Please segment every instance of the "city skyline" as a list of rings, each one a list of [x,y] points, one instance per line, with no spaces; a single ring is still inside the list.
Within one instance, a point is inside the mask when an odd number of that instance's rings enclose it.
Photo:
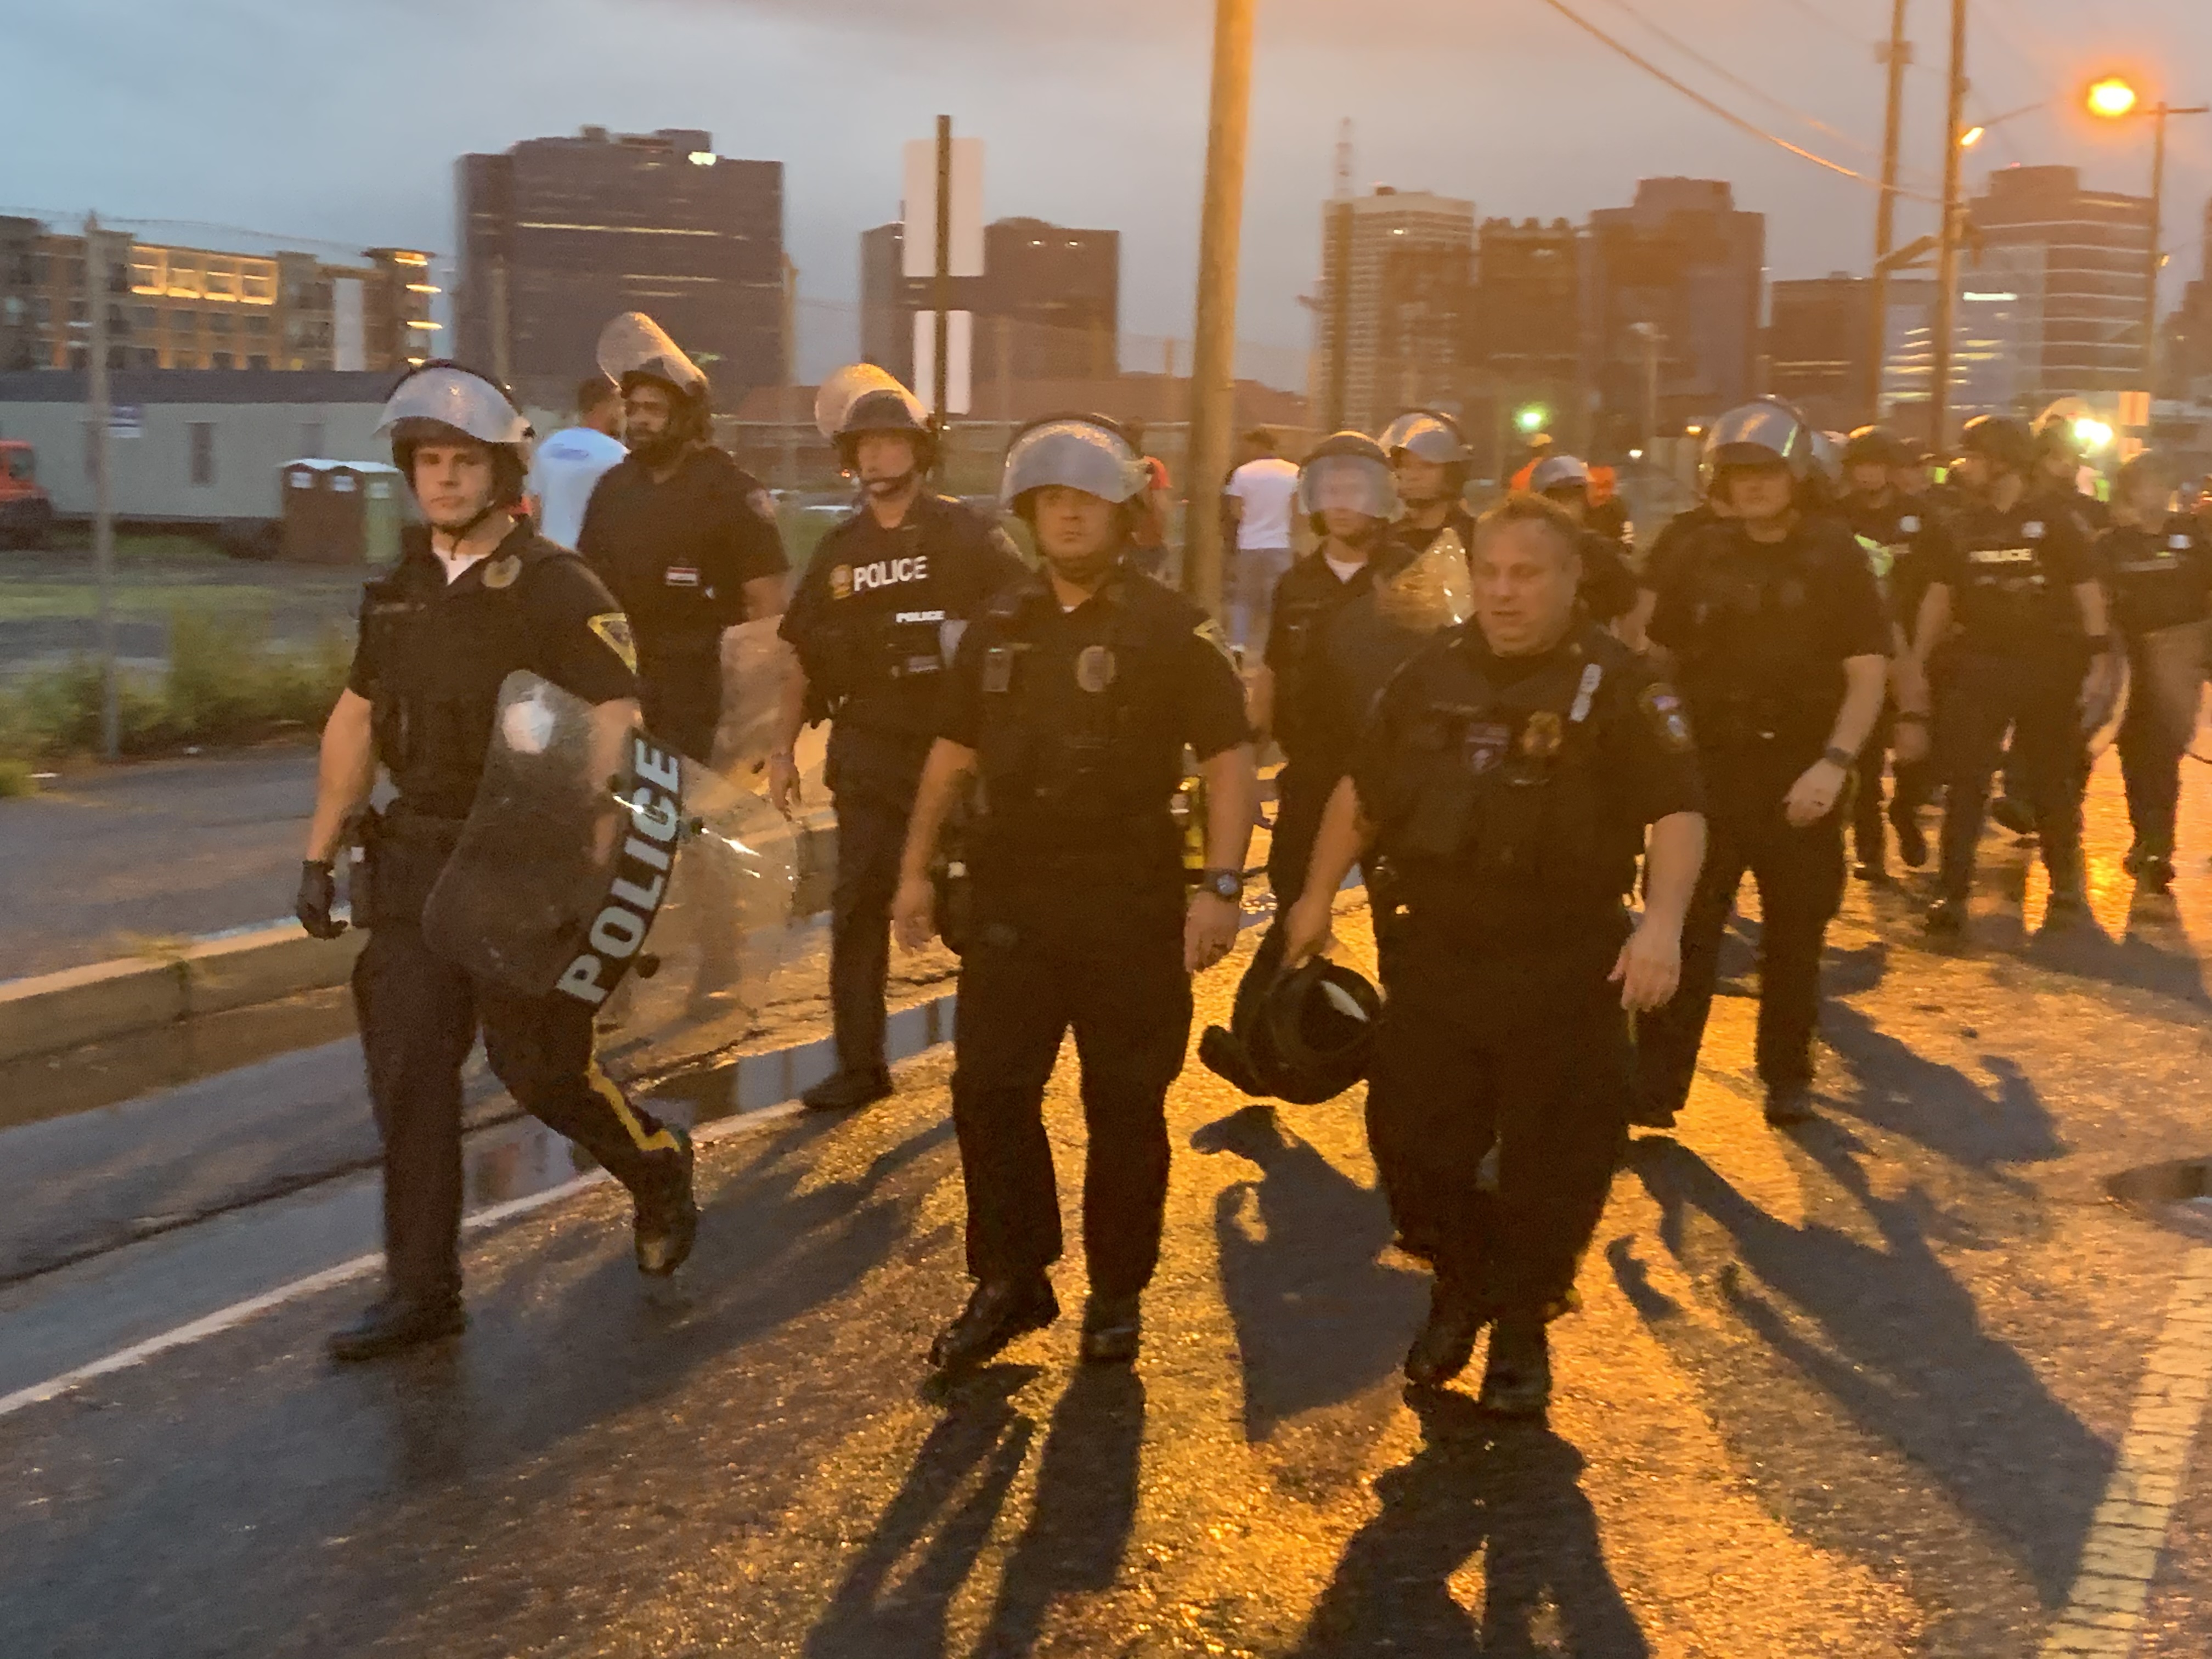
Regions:
[[[363,31],[261,0],[216,0],[187,38],[134,27],[154,14],[138,0],[93,0],[26,18],[15,39],[27,71],[0,119],[0,142],[41,167],[12,179],[1,207],[216,222],[349,245],[410,243],[454,253],[453,158],[582,126],[709,128],[725,155],[787,164],[787,235],[818,337],[858,313],[858,234],[898,214],[898,148],[942,109],[989,147],[986,214],[1118,228],[1125,236],[1124,327],[1133,336],[1188,334],[1208,45],[1202,7],[1132,0],[1105,22],[1079,8],[970,0],[932,8],[934,29],[877,0],[823,11],[773,0],[550,0],[447,14],[417,0],[392,0],[386,29]],[[1446,0],[1409,0],[1399,30],[1354,31],[1320,0],[1275,0],[1261,12],[1239,336],[1303,350],[1310,331],[1299,302],[1321,270],[1315,204],[1329,191],[1339,119],[1356,122],[1354,180],[1472,199],[1478,216],[1574,218],[1632,199],[1637,179],[1674,173],[1731,181],[1741,206],[1768,216],[1770,278],[1866,269],[1873,193],[1735,131],[1538,9],[1474,21]],[[2174,78],[2173,97],[2212,94],[2212,11],[2170,0],[2126,8],[2024,0],[1977,26],[1972,111],[1985,119],[2045,95],[2063,106],[2093,70],[2118,64],[2160,86],[2159,64],[2205,64],[2204,85]],[[1871,52],[1887,11],[1870,0],[1814,0],[1781,11],[1734,0],[1669,5],[1665,21],[1717,62],[1864,145],[1879,133],[1881,75]],[[2148,135],[2059,112],[2002,124],[1969,160],[1968,193],[1992,162],[2070,162],[2096,187],[2140,191],[2148,172]],[[2167,307],[2199,266],[2200,206],[2212,189],[2212,121],[2175,124],[2170,166]],[[1590,15],[1747,118],[1868,171],[1869,156],[1713,76],[1609,8]],[[1907,165],[1935,167],[1942,18],[1933,0],[1915,0]],[[191,75],[243,80],[252,97],[202,102],[181,128],[168,91]],[[858,342],[801,337],[804,370]],[[337,79],[298,72],[340,49],[351,72]],[[1900,234],[1927,229],[1932,209],[1906,201]],[[1405,95],[1425,75],[1445,96]],[[91,141],[57,145],[56,132],[90,130]],[[428,94],[398,94],[418,70]]]

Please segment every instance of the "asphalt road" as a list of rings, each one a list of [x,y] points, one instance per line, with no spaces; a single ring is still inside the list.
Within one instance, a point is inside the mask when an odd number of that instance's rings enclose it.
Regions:
[[[376,1369],[335,1371],[318,1343],[362,1289],[306,1295],[247,1323],[0,1419],[0,1650],[15,1655],[842,1656],[1829,1655],[2032,1656],[2057,1624],[2094,1632],[2100,1605],[2141,1597],[2145,1625],[2095,1650],[2191,1656],[2212,1650],[2212,1471],[2172,1479],[2197,1431],[2204,1382],[2149,1395],[2212,1319],[2176,1299],[2205,1269],[2197,1243],[2106,1198],[2109,1174],[2212,1148],[2201,1109],[2206,998],[2198,963],[2212,886],[2197,854],[2178,902],[2132,902],[2106,779],[2094,812],[2096,930],[2044,934],[2040,877],[1993,841],[1971,948],[1932,953],[1907,924],[1910,896],[1856,890],[1833,936],[1820,1123],[1786,1137],[1763,1127],[1748,1074],[1752,1004],[1721,999],[1694,1106],[1677,1134],[1639,1140],[1583,1270],[1583,1310],[1554,1328],[1560,1387],[1548,1428],[1489,1424],[1463,1388],[1409,1400],[1395,1370],[1423,1306],[1423,1279],[1392,1255],[1353,1097],[1318,1109],[1255,1107],[1194,1070],[1170,1103],[1177,1152],[1166,1258],[1135,1372],[1079,1369],[1070,1320],[945,1395],[925,1387],[921,1352],[958,1301],[961,1198],[941,1048],[902,1069],[896,1099],[846,1121],[781,1121],[717,1144],[702,1162],[707,1218],[696,1263],[665,1291],[635,1280],[617,1194],[601,1187],[488,1235],[469,1256],[473,1328],[460,1341]],[[1081,1156],[1072,1054],[1054,1083],[1051,1123],[1070,1176]],[[1201,982],[1201,1018],[1223,1012],[1235,966]],[[1082,1269],[1060,1270],[1062,1304],[1080,1305]],[[2164,1439],[2168,1476],[2130,1474]],[[2115,1544],[2114,1514],[2158,1532]]]

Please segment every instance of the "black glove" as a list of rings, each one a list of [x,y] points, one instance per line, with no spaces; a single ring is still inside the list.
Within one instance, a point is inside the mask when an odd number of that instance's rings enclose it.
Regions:
[[[334,939],[347,931],[348,922],[334,918],[331,913],[337,894],[332,863],[326,860],[303,861],[295,912],[306,932],[316,939]]]

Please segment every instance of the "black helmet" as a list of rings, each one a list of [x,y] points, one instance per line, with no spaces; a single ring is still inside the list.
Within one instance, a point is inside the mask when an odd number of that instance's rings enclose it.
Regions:
[[[1815,431],[1793,405],[1779,398],[1765,396],[1728,412],[1714,422],[1707,433],[1700,464],[1701,479],[1710,492],[1719,473],[1727,467],[1786,465],[1800,483],[1812,477],[1816,471]]]
[[[1463,465],[1472,460],[1472,453],[1457,422],[1449,415],[1431,410],[1416,410],[1400,414],[1383,431],[1378,445],[1394,462],[1401,452],[1425,461],[1444,465]]]
[[[1905,446],[1893,434],[1880,425],[1867,425],[1850,433],[1843,448],[1842,459],[1845,466],[1878,464],[1888,468],[1908,465],[1911,458]]]
[[[1977,456],[2004,470],[2026,477],[2033,471],[2038,453],[2036,441],[2021,422],[2011,416],[1990,414],[1969,419],[1961,430],[1960,443],[1962,453]]]
[[[2061,456],[2078,465],[2086,449],[2076,427],[2077,416],[2072,409],[2055,405],[2040,416],[2033,428],[2034,452],[2039,461]]]
[[[678,441],[704,441],[712,437],[710,391],[707,376],[656,322],[644,313],[632,312],[616,316],[602,331],[595,356],[601,369],[627,397],[641,383],[652,383],[667,389],[673,400],[674,426],[670,436]]]
[[[498,477],[490,512],[514,506],[522,499],[530,467],[532,428],[509,391],[491,377],[447,360],[433,360],[410,370],[395,386],[384,407],[376,433],[389,436],[393,464],[413,486],[415,453],[424,443],[461,442],[481,444],[491,451]]]
[[[1330,434],[1310,452],[1301,467],[1298,483],[1300,508],[1315,517],[1328,507],[1348,508],[1380,521],[1393,517],[1398,506],[1395,476],[1384,447],[1361,432],[1346,430]]]
[[[1366,1077],[1382,1001],[1373,986],[1354,970],[1318,957],[1287,975],[1263,957],[1249,969],[1237,992],[1230,1028],[1209,1027],[1200,1044],[1200,1062],[1247,1093],[1307,1106],[1332,1100]]]
[[[833,443],[847,471],[858,471],[857,442],[866,433],[902,434],[912,438],[918,471],[927,472],[934,467],[938,453],[937,434],[927,411],[917,397],[887,372],[872,363],[857,363],[841,369],[826,380],[817,392],[815,411],[817,428]]]
[[[1141,457],[1118,425],[1106,416],[1092,414],[1065,414],[1043,417],[1019,429],[1009,445],[1003,465],[1000,494],[1001,504],[1022,517],[1028,514],[1028,498],[1038,489],[1054,486],[1071,488],[1121,506],[1138,499],[1149,486],[1151,476]]]

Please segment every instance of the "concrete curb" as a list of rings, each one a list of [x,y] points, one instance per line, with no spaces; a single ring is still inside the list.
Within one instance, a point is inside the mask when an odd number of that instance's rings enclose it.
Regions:
[[[367,935],[353,928],[335,940],[317,940],[288,922],[187,942],[174,952],[120,959],[0,983],[0,1063],[52,1054],[91,1043],[136,1036],[196,1018],[245,1008],[345,984]],[[798,878],[793,912],[803,918],[828,908],[836,860],[836,830],[831,815],[817,811],[799,824],[795,836]]]

